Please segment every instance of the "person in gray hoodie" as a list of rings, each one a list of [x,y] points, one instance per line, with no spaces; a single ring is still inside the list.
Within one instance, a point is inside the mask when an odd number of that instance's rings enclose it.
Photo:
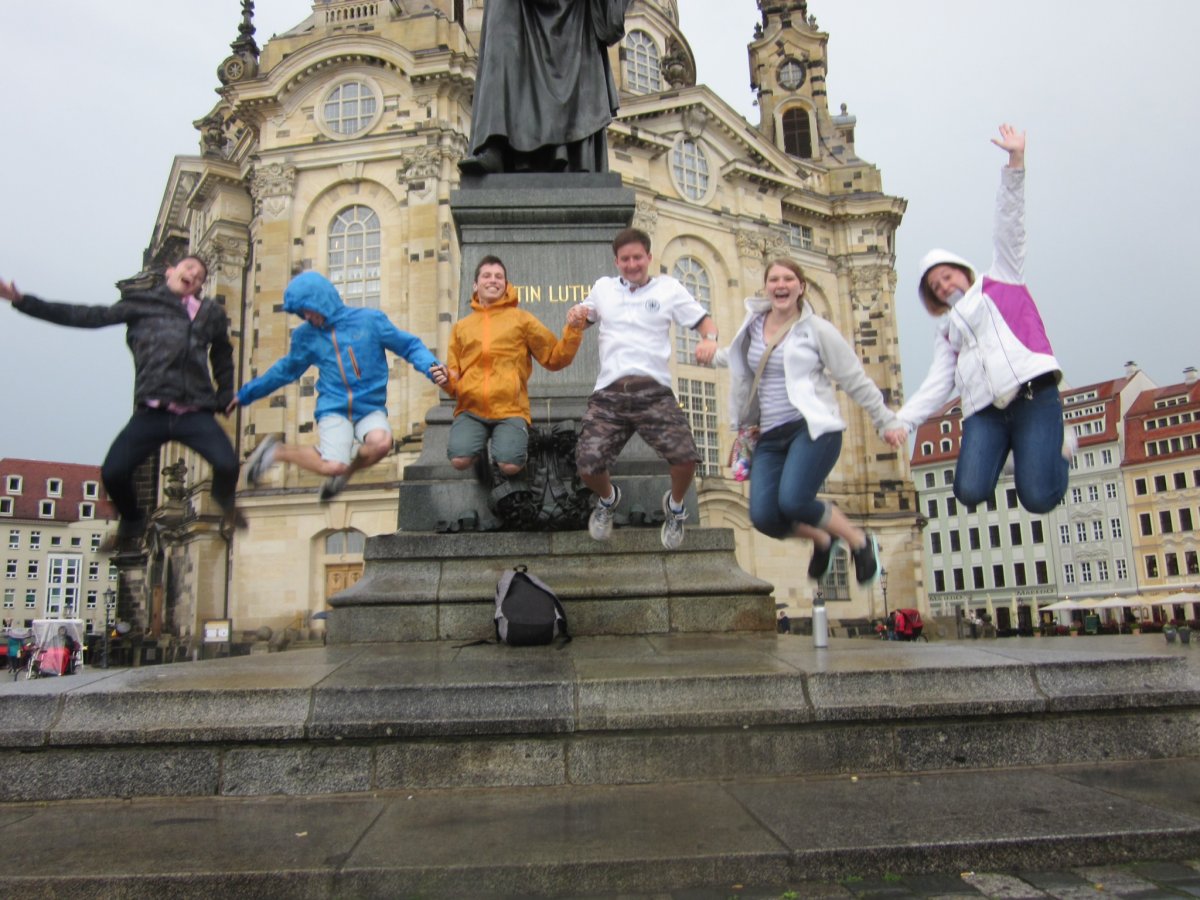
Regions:
[[[901,427],[851,347],[831,323],[816,315],[805,297],[807,282],[801,266],[791,259],[777,259],[767,264],[763,296],[746,299],[747,316],[728,348],[715,352],[715,363],[728,365],[731,375],[730,410],[733,428],[758,426],[760,434],[750,467],[750,517],[755,529],[778,540],[794,536],[814,541],[814,551],[807,574],[817,581],[828,575],[839,539],[849,546],[858,583],[869,586],[880,574],[876,536],[851,523],[838,507],[817,495],[839,458],[845,422],[841,415],[830,375],[870,416],[879,433]],[[696,352],[700,363],[709,362],[709,353]]]

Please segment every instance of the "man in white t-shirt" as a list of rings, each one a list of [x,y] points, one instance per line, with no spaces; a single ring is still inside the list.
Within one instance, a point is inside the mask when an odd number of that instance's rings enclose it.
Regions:
[[[664,523],[660,537],[665,548],[676,549],[683,542],[686,513],[683,502],[700,458],[687,420],[672,391],[669,364],[672,351],[671,324],[696,329],[703,338],[696,351],[698,361],[710,362],[717,349],[717,328],[703,306],[675,279],[666,275],[651,276],[650,238],[644,231],[629,227],[618,234],[612,243],[619,277],[602,277],[595,283],[586,299],[568,312],[568,324],[580,325],[598,323],[600,372],[581,425],[576,454],[577,469],[583,481],[598,497],[589,521],[591,538],[604,541],[611,537],[613,514],[620,501],[620,489],[610,480],[609,467],[635,432],[669,463],[671,488],[663,497]]]

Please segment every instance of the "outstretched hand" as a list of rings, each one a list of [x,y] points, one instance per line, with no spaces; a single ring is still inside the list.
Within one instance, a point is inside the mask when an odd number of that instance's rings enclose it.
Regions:
[[[9,302],[18,302],[22,299],[23,295],[19,290],[14,282],[6,282],[0,278],[0,298]]]
[[[228,416],[232,415],[235,410],[240,405],[236,394],[224,410],[224,414]]]
[[[1008,166],[1012,168],[1019,168],[1023,167],[1026,142],[1026,133],[1006,123],[999,126],[1000,137],[991,139],[992,143],[1009,153],[1009,159]]]

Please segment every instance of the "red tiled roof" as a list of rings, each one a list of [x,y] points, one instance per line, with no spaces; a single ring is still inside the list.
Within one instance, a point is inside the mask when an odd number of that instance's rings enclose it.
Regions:
[[[102,484],[99,466],[22,459],[2,458],[0,462],[0,497],[10,497],[13,501],[12,519],[70,522],[80,521],[79,508],[81,503],[88,502],[95,504],[94,518],[100,520],[117,518],[117,513]],[[47,519],[39,516],[41,500],[54,500],[54,517]],[[62,481],[60,496],[50,496],[47,490],[47,481],[53,477]],[[22,484],[19,495],[8,490],[10,476],[20,476]],[[84,483],[89,481],[97,484],[96,496],[92,499],[84,495]]]

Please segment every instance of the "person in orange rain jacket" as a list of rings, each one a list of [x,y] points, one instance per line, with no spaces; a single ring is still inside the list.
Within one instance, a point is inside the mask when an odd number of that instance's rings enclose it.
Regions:
[[[487,448],[491,440],[491,459],[506,478],[521,472],[527,462],[528,430],[531,417],[528,387],[533,358],[550,371],[562,370],[572,362],[582,342],[583,328],[566,325],[559,339],[534,315],[518,306],[517,289],[508,282],[506,269],[499,257],[485,256],[476,267],[471,305],[473,311],[455,324],[442,373],[446,376],[441,388],[458,401],[448,439],[448,457],[455,468],[463,471],[475,465],[485,481],[490,470]]]

